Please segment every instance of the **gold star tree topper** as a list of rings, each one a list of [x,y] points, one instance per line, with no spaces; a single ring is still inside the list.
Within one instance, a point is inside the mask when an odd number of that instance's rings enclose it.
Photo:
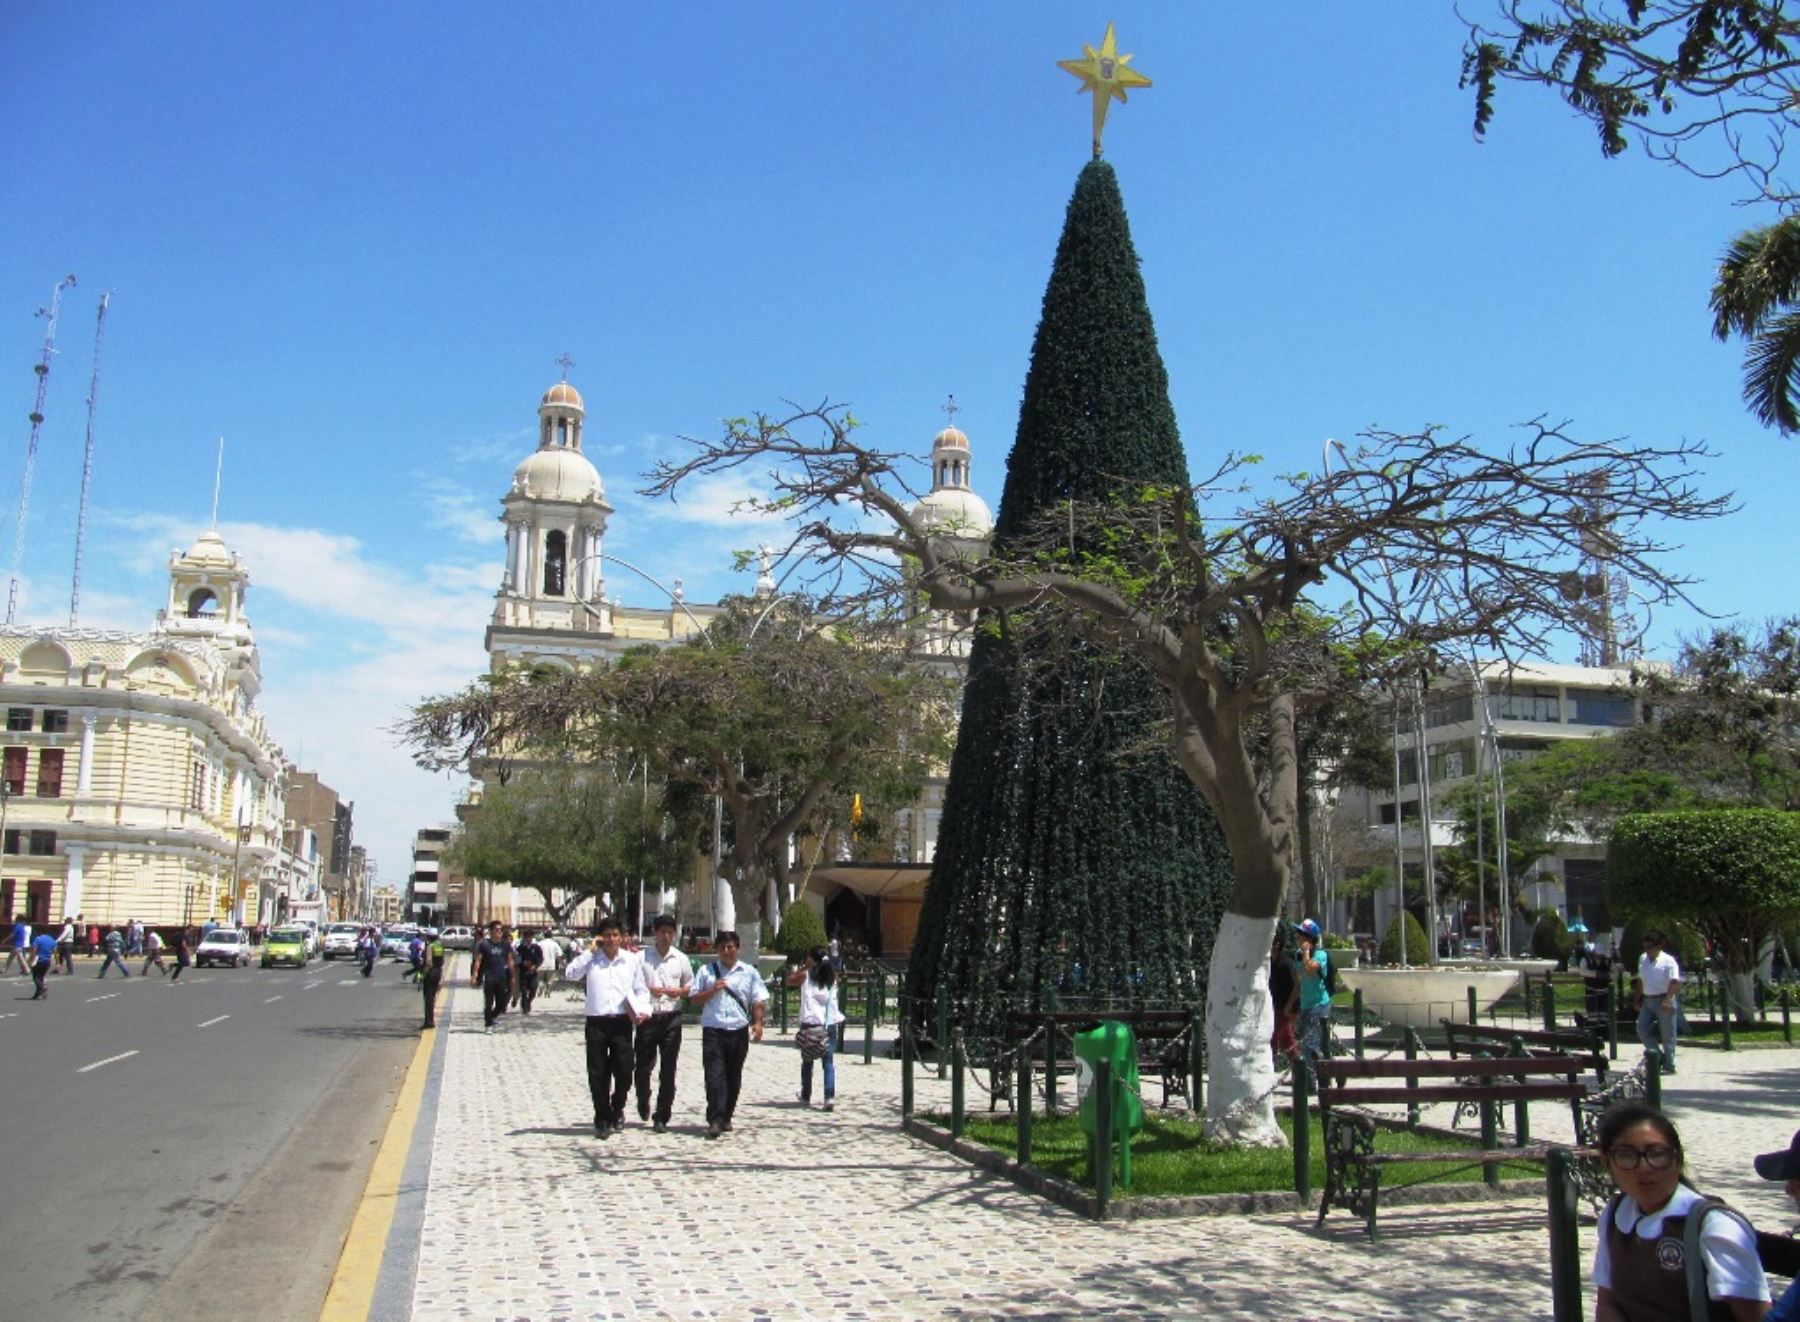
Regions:
[[[1099,50],[1084,43],[1085,59],[1058,61],[1059,67],[1080,79],[1083,85],[1077,93],[1090,92],[1093,96],[1093,154],[1100,157],[1102,132],[1107,112],[1113,97],[1123,104],[1127,101],[1126,88],[1150,87],[1152,83],[1148,77],[1129,67],[1132,54],[1117,54],[1114,27],[1110,21]]]

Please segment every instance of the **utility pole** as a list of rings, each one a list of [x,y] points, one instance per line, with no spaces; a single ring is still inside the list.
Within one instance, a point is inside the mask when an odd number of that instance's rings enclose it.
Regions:
[[[41,359],[34,369],[37,376],[36,399],[30,419],[31,426],[16,515],[15,535],[5,623],[9,625],[15,623],[26,526],[45,405],[48,377],[53,356],[56,326],[63,289],[75,287],[76,277],[72,273],[56,284],[48,307],[39,309],[37,314],[48,319]]]

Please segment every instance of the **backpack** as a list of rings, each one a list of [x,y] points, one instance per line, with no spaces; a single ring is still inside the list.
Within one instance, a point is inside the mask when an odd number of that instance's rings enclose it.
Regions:
[[[1700,1242],[1705,1220],[1715,1210],[1738,1222],[1756,1243],[1760,1238],[1759,1233],[1742,1214],[1716,1197],[1702,1195],[1687,1211],[1684,1229],[1683,1246],[1689,1313],[1694,1322],[1707,1322],[1711,1315],[1707,1275]],[[1617,1193],[1608,1204],[1607,1214],[1611,1224],[1625,1195]]]
[[[1327,996],[1335,996],[1338,990],[1337,962],[1335,956],[1336,952],[1320,947],[1318,953],[1324,956],[1325,965],[1323,981]]]

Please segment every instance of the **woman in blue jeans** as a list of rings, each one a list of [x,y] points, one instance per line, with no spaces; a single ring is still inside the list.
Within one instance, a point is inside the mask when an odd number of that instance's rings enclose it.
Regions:
[[[822,1040],[823,1054],[818,1056],[823,1066],[823,1111],[834,1110],[835,1088],[834,1051],[837,1029],[844,1018],[838,1002],[837,972],[825,946],[812,948],[800,969],[790,976],[788,984],[801,986],[800,1027],[795,1039],[802,1053],[800,1101],[803,1106],[811,1105],[814,1060],[808,1053],[817,1053]]]

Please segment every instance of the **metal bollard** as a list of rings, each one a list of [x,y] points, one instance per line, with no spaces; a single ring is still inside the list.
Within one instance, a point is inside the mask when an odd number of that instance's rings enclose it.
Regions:
[[[964,1051],[961,1033],[958,1031],[952,1041],[951,1050],[952,1087],[951,1092],[951,1133],[954,1138],[961,1138],[965,1125],[964,1063]]]
[[[1497,1103],[1485,1100],[1479,1103],[1481,1140],[1483,1149],[1492,1150],[1498,1146],[1497,1114]],[[1500,1180],[1500,1169],[1498,1163],[1488,1162],[1483,1164],[1483,1180],[1490,1187],[1498,1187]]]
[[[1605,989],[1604,1006],[1608,1029],[1608,1043],[1609,1059],[1616,1061],[1619,1055],[1619,1043],[1617,1001],[1614,985],[1609,984]]]
[[[1659,1048],[1651,1047],[1646,1051],[1645,1100],[1648,1105],[1660,1110],[1662,1106],[1661,1071],[1661,1052]]]
[[[1514,1104],[1515,1145],[1522,1147],[1528,1145],[1530,1137],[1528,1103],[1522,1099]],[[1516,1035],[1512,1038],[1511,1049],[1514,1056],[1520,1058],[1525,1056],[1526,1052],[1521,1038]],[[1516,1076],[1519,1083],[1526,1082],[1524,1076]]]
[[[1576,1189],[1572,1175],[1572,1156],[1567,1149],[1553,1148],[1547,1156],[1547,1186],[1553,1316],[1556,1322],[1581,1322],[1583,1305],[1582,1292],[1583,1268],[1579,1254]]]
[[[1553,975],[1549,972],[1545,972],[1544,979],[1543,1028],[1554,1033],[1556,1026],[1555,994],[1553,980]]]
[[[877,1002],[873,994],[875,987],[874,979],[865,984],[863,1062],[866,1066],[872,1063],[873,1051],[873,1040],[877,1017]]]
[[[1364,991],[1359,987],[1352,992],[1352,1004],[1354,1020],[1354,1047],[1356,1059],[1360,1061],[1365,1057],[1364,1041]]]
[[[1021,1166],[1030,1164],[1032,1153],[1032,1130],[1033,1118],[1031,1064],[1031,1052],[1029,1044],[1022,1043],[1017,1050],[1017,1087],[1015,1109],[1017,1148],[1017,1160]]]
[[[939,1080],[945,1078],[947,1074],[950,1030],[950,1006],[947,988],[940,984],[936,996],[936,1055]]]
[[[1113,1109],[1111,1061],[1101,1059],[1095,1063],[1095,1130],[1090,1158],[1095,1187],[1097,1219],[1106,1220],[1111,1191],[1112,1171],[1111,1136]]]
[[[1052,1119],[1057,1115],[1058,1103],[1056,1064],[1056,1031],[1054,1019],[1047,1014],[1044,1021],[1044,1052],[1047,1098],[1047,1113]]]
[[[1291,1116],[1293,1131],[1292,1143],[1295,1190],[1303,1206],[1310,1204],[1311,1196],[1310,1137],[1310,1070],[1303,1059],[1296,1062],[1292,1075],[1292,1093]]]
[[[1791,1044],[1793,1040],[1790,1013],[1790,1006],[1788,989],[1785,985],[1780,989],[1779,1002],[1784,1040]]]
[[[902,1065],[902,1084],[901,1107],[903,1119],[911,1116],[914,1108],[914,1047],[910,1019],[904,1002],[900,1008],[900,1038]]]
[[[1478,1023],[1478,1004],[1477,989],[1471,985],[1466,988],[1468,1022],[1472,1027]]]
[[[1420,1047],[1420,1040],[1417,1030],[1409,1026],[1405,1031],[1405,1056],[1408,1062],[1417,1060]],[[1417,1102],[1409,1102],[1407,1109],[1407,1124],[1409,1128],[1416,1128],[1421,1118]],[[1409,1090],[1416,1090],[1419,1086],[1417,1078],[1407,1078],[1406,1085]]]

